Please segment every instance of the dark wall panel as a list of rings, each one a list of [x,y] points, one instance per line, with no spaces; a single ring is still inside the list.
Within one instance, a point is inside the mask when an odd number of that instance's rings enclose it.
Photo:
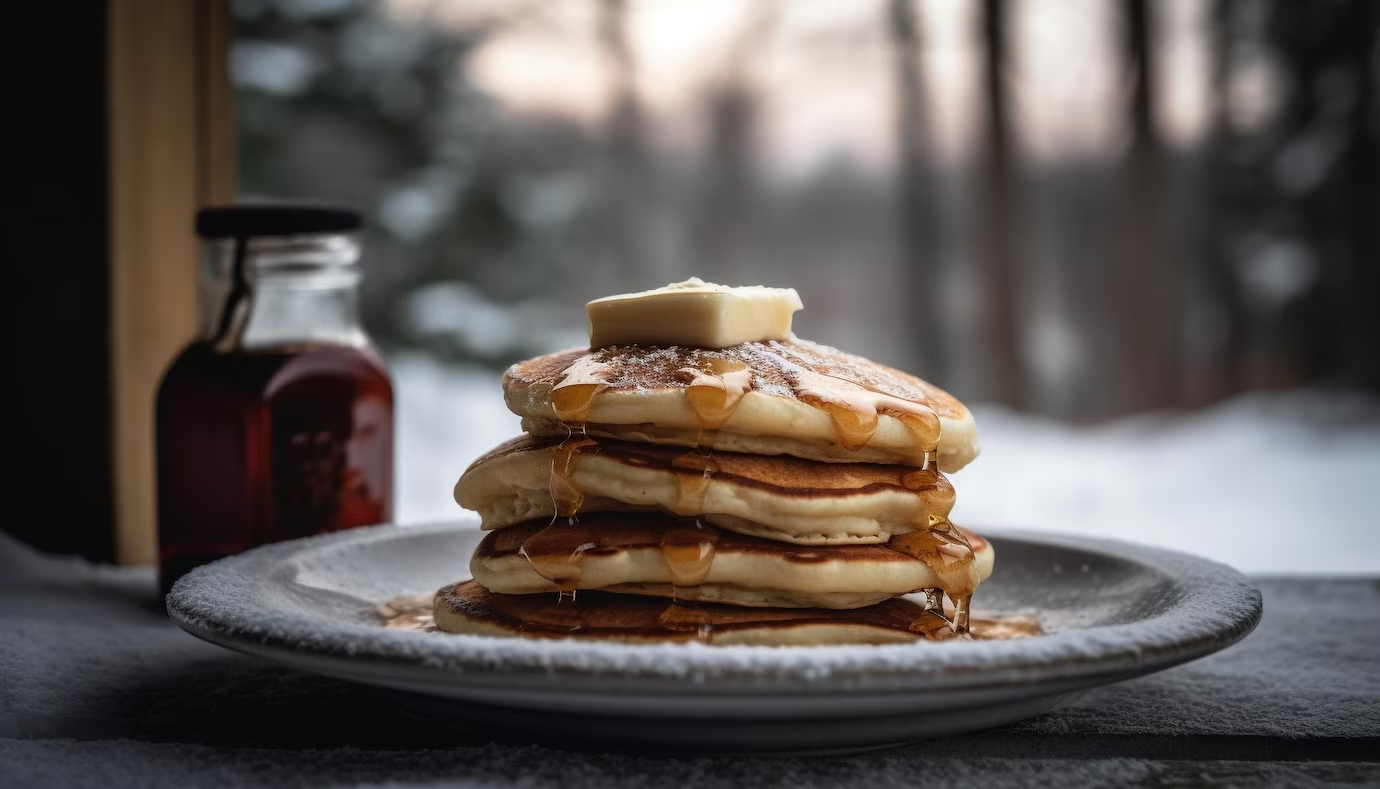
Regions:
[[[108,231],[106,121],[106,11],[104,3],[31,4],[25,12],[25,30],[61,31],[60,44],[43,53],[26,46],[7,83],[7,126],[20,137],[1,148],[9,195],[3,242],[6,287],[0,289],[11,440],[6,455],[11,506],[0,527],[45,550],[109,561],[113,558],[112,497],[109,469],[111,430],[109,392]]]

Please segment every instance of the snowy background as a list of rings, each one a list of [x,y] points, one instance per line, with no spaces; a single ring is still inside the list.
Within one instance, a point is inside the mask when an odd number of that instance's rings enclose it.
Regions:
[[[990,407],[974,407],[983,451],[980,459],[952,478],[959,494],[954,519],[970,527],[1007,526],[1112,537],[1188,551],[1230,564],[1248,573],[1380,573],[1380,526],[1373,503],[1380,485],[1380,401],[1372,396],[1314,390],[1245,395],[1188,415],[1143,415],[1085,428]],[[457,477],[475,457],[519,432],[519,421],[503,404],[498,375],[488,368],[449,366],[417,353],[390,359],[398,397],[398,516],[403,525],[465,518],[450,494]]]
[[[372,337],[390,353],[399,396],[399,518],[411,523],[459,518],[450,487],[472,458],[519,431],[500,399],[497,371],[516,360],[580,343],[586,300],[697,276],[724,284],[796,287],[806,306],[795,323],[799,335],[924,375],[975,406],[984,456],[956,477],[959,522],[1107,535],[1194,551],[1254,572],[1380,572],[1380,538],[1367,494],[1380,480],[1380,284],[1374,103],[1376,93],[1375,2],[1156,0],[1152,2],[917,0],[811,1],[587,0],[235,0],[234,82],[241,196],[346,202],[364,212],[362,315]]]

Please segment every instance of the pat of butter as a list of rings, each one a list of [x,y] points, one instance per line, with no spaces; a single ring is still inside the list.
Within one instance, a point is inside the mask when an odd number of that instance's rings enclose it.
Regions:
[[[793,313],[803,307],[796,290],[760,287],[727,287],[692,279],[653,290],[602,298],[587,303],[591,348],[626,344],[726,348],[747,342],[790,339]]]

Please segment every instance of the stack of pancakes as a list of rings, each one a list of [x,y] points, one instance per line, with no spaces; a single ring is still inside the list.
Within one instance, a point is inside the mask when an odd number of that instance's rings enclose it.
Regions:
[[[965,631],[968,598],[993,567],[990,544],[948,522],[955,492],[943,473],[964,467],[977,453],[973,419],[952,396],[912,376],[834,349],[793,339],[747,343],[723,349],[627,346],[563,352],[518,363],[503,375],[504,397],[527,431],[475,461],[454,489],[458,503],[479,513],[487,535],[470,562],[474,580],[441,590],[436,603],[437,626],[455,632],[771,644],[905,641]]]

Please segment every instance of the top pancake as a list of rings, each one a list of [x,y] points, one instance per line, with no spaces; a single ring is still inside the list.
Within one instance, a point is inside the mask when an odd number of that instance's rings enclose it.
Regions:
[[[874,462],[925,466],[927,454],[947,473],[962,468],[978,454],[974,421],[965,407],[948,393],[904,372],[828,347],[796,339],[788,341],[751,342],[725,349],[627,346],[572,350],[520,362],[504,372],[503,384],[507,406],[523,419],[523,429],[536,435],[568,435],[572,426],[583,425],[589,435],[680,446],[703,446],[721,450],[766,455],[783,454],[829,462]]]

